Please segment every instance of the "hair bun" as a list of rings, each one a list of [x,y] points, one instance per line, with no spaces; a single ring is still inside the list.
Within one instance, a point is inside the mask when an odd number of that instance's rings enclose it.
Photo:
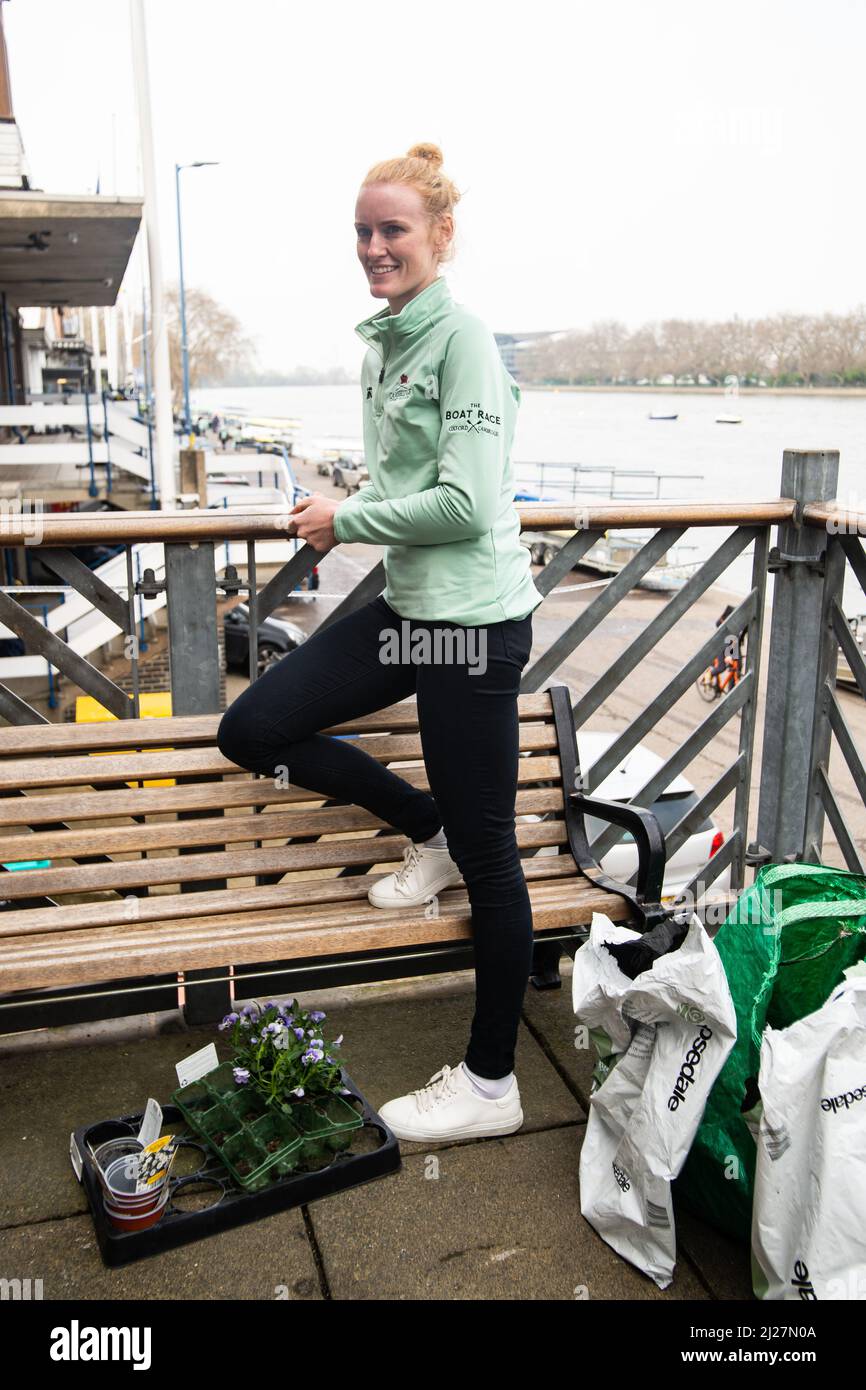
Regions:
[[[441,149],[437,145],[430,143],[420,143],[412,146],[408,151],[406,156],[419,158],[429,162],[436,168],[440,167],[443,163],[443,157]]]

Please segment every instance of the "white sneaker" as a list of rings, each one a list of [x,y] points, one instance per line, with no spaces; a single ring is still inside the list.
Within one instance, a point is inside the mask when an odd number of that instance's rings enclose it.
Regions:
[[[516,1077],[505,1095],[499,1099],[488,1099],[477,1093],[461,1065],[454,1069],[445,1066],[433,1076],[425,1087],[387,1102],[378,1112],[398,1139],[430,1141],[503,1135],[513,1133],[521,1127],[524,1120]]]
[[[403,850],[403,865],[399,870],[380,879],[368,891],[368,899],[375,907],[390,908],[419,905],[432,895],[463,880],[460,870],[447,849],[435,848],[411,843]]]

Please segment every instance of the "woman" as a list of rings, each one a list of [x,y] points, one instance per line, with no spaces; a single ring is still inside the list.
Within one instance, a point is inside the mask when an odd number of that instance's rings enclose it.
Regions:
[[[405,156],[374,165],[361,186],[355,212],[358,256],[373,296],[389,303],[355,330],[368,345],[361,381],[365,451],[372,483],[338,504],[316,493],[296,504],[297,534],[323,555],[340,542],[384,545],[385,593],[311,637],[257,680],[224,714],[218,746],[235,763],[272,776],[279,768],[295,784],[366,808],[410,838],[399,871],[376,880],[367,897],[382,908],[419,906],[439,891],[464,880],[471,905],[477,1001],[466,1056],[457,1067],[443,1066],[424,1087],[388,1102],[380,1111],[399,1139],[432,1140],[512,1133],[524,1118],[513,1066],[519,1016],[531,962],[533,920],[514,830],[519,746],[517,699],[521,673],[531,654],[532,612],[543,599],[531,578],[529,552],[520,544],[510,454],[520,392],[503,365],[492,334],[478,318],[454,302],[438,268],[451,252],[458,190],[442,171],[438,147],[418,144]],[[416,693],[421,741],[430,792],[414,787],[357,746],[317,731],[397,702]]]

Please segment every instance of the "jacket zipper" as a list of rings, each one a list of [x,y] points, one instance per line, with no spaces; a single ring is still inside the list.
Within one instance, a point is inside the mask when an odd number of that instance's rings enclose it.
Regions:
[[[382,387],[384,382],[385,368],[385,358],[383,353],[379,353],[382,359],[382,366],[378,377],[378,381],[374,397],[374,415],[377,419],[382,413]]]

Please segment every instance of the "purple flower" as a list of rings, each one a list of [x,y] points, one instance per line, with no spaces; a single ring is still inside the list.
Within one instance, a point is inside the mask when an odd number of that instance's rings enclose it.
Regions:
[[[319,1022],[325,1019],[326,1015],[323,1011],[315,1010],[310,1012],[309,1017],[315,1022]]]
[[[250,1078],[250,1071],[240,1067],[233,1068],[234,1081],[239,1085],[243,1085],[249,1082]]]
[[[218,1026],[220,1030],[225,1030],[232,1026],[238,1022],[238,1014],[234,1012],[231,1012],[226,1015]]]
[[[326,1059],[329,1064],[335,1064],[335,1059],[329,1055],[328,1055]]]
[[[249,1041],[253,1044],[257,1044],[260,1040],[257,1035],[252,1035]]]
[[[338,1038],[334,1040],[332,1045],[335,1047],[339,1047],[342,1043],[344,1035],[340,1034]]]
[[[297,1039],[303,1040],[304,1036],[304,1030],[299,1027],[295,1027],[293,1030]]]

